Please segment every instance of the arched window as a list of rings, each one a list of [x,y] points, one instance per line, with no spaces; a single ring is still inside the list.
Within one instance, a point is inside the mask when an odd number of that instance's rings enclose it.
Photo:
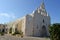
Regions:
[[[43,22],[44,24],[44,20],[43,18]]]

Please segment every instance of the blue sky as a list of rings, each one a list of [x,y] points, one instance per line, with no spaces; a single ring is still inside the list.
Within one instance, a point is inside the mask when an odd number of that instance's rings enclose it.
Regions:
[[[0,23],[4,23],[15,20],[18,18],[20,18],[24,16],[24,15],[31,14],[35,9],[39,7],[42,1],[43,0],[0,0]],[[45,6],[45,7],[51,18],[51,23],[60,23],[60,0],[44,0]]]

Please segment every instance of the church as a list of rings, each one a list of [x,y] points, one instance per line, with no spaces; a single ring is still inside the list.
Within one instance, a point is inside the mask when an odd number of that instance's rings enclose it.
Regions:
[[[12,27],[12,35],[16,30],[20,32],[21,30],[23,32],[23,36],[29,36],[40,37],[44,37],[49,36],[49,31],[48,30],[50,23],[50,17],[47,12],[45,8],[44,2],[42,2],[40,6],[41,7],[39,7],[34,11],[30,14],[28,14],[25,16],[14,21],[9,23],[8,26]]]

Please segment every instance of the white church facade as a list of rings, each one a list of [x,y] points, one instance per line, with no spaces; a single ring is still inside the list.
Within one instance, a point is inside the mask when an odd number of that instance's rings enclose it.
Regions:
[[[15,29],[19,30],[17,31],[22,31],[24,36],[38,36],[36,37],[41,36],[41,37],[44,36],[42,37],[49,36],[49,33],[48,28],[50,24],[50,17],[47,12],[45,8],[44,2],[42,2],[39,8],[38,8],[31,14],[25,16],[20,19],[15,20],[17,21],[12,22],[10,26],[13,28],[12,32],[13,34],[16,30]]]

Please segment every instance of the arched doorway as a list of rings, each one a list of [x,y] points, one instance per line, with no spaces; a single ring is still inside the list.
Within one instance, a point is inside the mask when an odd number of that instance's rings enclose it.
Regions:
[[[48,36],[47,35],[46,26],[43,25],[42,28],[41,36],[44,37]]]

